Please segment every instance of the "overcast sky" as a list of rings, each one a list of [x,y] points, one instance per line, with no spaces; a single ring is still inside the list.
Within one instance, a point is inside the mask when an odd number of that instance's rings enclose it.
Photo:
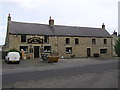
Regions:
[[[9,12],[11,15],[12,21],[24,22],[28,22],[30,23],[34,22],[35,23],[48,24],[49,16],[51,16],[55,21],[55,25],[64,25],[73,26],[92,27],[96,27],[101,28],[102,23],[105,23],[107,31],[111,34],[112,34],[114,30],[118,31],[118,1],[120,0],[0,0],[0,21],[3,21],[1,22],[0,23],[0,45],[3,44],[4,44],[5,40],[7,24],[7,19]]]

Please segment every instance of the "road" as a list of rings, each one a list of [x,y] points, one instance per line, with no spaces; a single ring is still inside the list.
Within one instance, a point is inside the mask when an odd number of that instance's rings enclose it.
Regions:
[[[59,87],[76,88],[81,88],[79,87],[88,88],[117,88],[118,86],[118,62],[111,62],[109,63],[105,63],[89,65],[82,66],[78,67],[66,68],[57,70],[53,70],[37,71],[21,72],[5,74],[3,72],[3,80],[2,85],[3,83],[3,88],[6,87],[13,87],[13,86],[17,88],[18,87],[26,87],[30,88],[35,87],[41,88],[42,87],[53,87],[51,88]],[[59,85],[58,83],[59,81]],[[46,84],[47,82],[47,86]]]

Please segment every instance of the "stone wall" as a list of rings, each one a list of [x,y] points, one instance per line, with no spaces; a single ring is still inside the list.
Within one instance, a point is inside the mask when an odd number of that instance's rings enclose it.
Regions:
[[[67,54],[66,55],[65,48],[68,47],[72,47],[73,48],[72,55],[75,55],[75,57],[87,57],[87,48],[91,48],[91,55],[92,57],[94,53],[96,53],[100,54],[100,49],[104,49],[104,48],[108,49],[107,53],[106,54],[102,54],[99,56],[104,57],[111,57],[112,53],[112,43],[111,45],[112,41],[111,40],[113,39],[109,38],[95,38],[96,40],[96,44],[92,44],[92,39],[94,38],[88,37],[58,37],[58,48],[59,54],[65,56],[65,57],[69,57],[71,55]],[[65,38],[70,38],[71,42],[70,40],[71,43],[69,44],[65,44]],[[76,38],[80,39],[79,40],[79,44],[74,44],[75,41],[73,40]],[[105,44],[103,43],[103,39],[107,39],[107,44]]]
[[[97,53],[98,55],[99,53],[101,57],[111,57],[112,55],[112,38],[104,38],[88,37],[73,37],[57,36],[49,36],[49,43],[39,44],[28,44],[26,40],[26,43],[21,43],[21,35],[10,35],[9,38],[9,49],[16,48],[14,49],[20,50],[20,46],[28,46],[28,54],[30,54],[29,51],[30,47],[34,48],[34,46],[39,46],[41,48],[43,46],[51,46],[51,53],[57,53],[62,59],[62,57],[67,58],[69,58],[74,55],[76,57],[87,57],[87,48],[90,48],[91,50],[91,56],[92,58],[95,53]],[[66,54],[66,47],[72,47],[72,53],[70,54]],[[44,39],[44,36],[39,36],[27,35],[27,39],[34,37],[36,37]],[[107,49],[107,53],[105,54],[101,54],[100,53],[100,49]],[[65,38],[66,40],[66,38],[70,38],[70,44],[66,44]],[[79,40],[79,44],[75,44],[75,38],[78,38]],[[96,44],[92,44],[92,39],[96,39]],[[103,39],[107,39],[107,44],[105,44],[103,43]],[[33,56],[34,58],[34,54],[33,52]]]

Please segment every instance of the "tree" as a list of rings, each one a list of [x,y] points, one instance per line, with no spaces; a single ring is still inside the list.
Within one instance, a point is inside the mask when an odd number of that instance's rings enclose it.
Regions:
[[[115,51],[119,58],[120,56],[120,37],[116,42],[114,47],[115,49]]]

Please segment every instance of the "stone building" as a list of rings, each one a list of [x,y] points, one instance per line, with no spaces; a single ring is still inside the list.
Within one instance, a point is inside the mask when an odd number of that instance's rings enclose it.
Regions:
[[[7,51],[14,48],[20,51],[21,51],[22,48],[25,51],[27,59],[28,58],[39,58],[44,52],[44,54],[53,55],[58,55],[61,57],[67,58],[76,57],[92,57],[96,56],[105,57],[111,57],[113,52],[112,51],[112,38],[110,34],[106,31],[104,23],[101,28],[82,27],[72,26],[54,25],[54,20],[50,18],[49,23],[48,25],[44,24],[28,23],[11,21],[11,17],[9,13],[8,19],[7,32],[6,42],[3,49],[5,51]]]
[[[111,35],[113,38],[113,42],[112,40],[113,44],[113,56],[117,56],[117,54],[116,54],[114,46],[117,40],[118,40],[118,36],[116,31],[114,30],[113,34]]]

